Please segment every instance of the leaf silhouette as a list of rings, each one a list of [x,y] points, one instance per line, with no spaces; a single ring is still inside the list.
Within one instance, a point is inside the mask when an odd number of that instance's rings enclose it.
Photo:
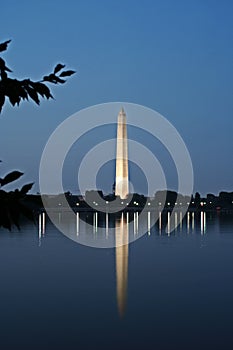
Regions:
[[[34,89],[29,86],[25,86],[25,88],[29,95],[32,100],[38,105],[40,104],[39,98],[37,92],[34,90],[36,89]]]
[[[61,69],[65,68],[65,65],[61,64],[57,64],[55,68],[54,69],[54,74],[58,73]]]
[[[37,92],[38,93],[43,97],[46,97],[47,99],[52,98],[53,98],[53,97],[50,92],[49,88],[44,84],[39,82],[33,83],[31,81],[31,84]]]
[[[58,76],[62,77],[65,77],[73,75],[75,72],[76,71],[70,70],[66,71],[64,71]]]
[[[48,76],[44,76],[43,79],[44,81],[48,81],[48,82],[56,84],[61,83],[65,83],[65,80],[61,79],[54,74],[52,73]]]
[[[19,105],[20,101],[20,98],[16,91],[12,90],[8,97],[9,97],[9,99],[12,105],[14,106],[15,104]]]
[[[0,44],[0,52],[7,50],[7,47],[8,45],[11,41],[12,40],[8,40]]]
[[[30,190],[31,190],[31,189],[34,184],[35,183],[30,183],[25,185],[21,188],[20,193],[24,195],[25,194]]]
[[[14,171],[6,175],[3,179],[1,177],[0,180],[0,185],[3,186],[7,184],[16,180],[23,175],[23,173],[19,171]]]

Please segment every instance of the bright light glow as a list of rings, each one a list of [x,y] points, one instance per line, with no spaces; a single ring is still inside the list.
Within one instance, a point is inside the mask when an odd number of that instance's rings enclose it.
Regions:
[[[76,215],[76,234],[79,235],[79,212],[77,212]]]

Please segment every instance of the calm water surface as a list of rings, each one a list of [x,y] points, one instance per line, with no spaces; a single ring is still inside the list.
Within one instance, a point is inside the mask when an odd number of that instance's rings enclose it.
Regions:
[[[124,245],[116,248],[102,249],[92,248],[75,243],[63,235],[45,218],[41,220],[39,227],[28,224],[23,226],[20,232],[14,230],[10,233],[5,230],[0,231],[0,349],[158,349],[233,349],[233,214],[202,213],[190,215],[177,230],[169,233],[165,233],[166,216],[142,237],[127,246],[130,235],[140,234],[140,225],[148,225],[148,220],[142,223],[136,220],[131,232],[121,231],[122,218],[116,220],[116,240]],[[74,234],[86,235],[84,222],[80,219],[78,223],[69,223],[62,213],[60,219],[74,230]],[[98,240],[98,226],[93,231]]]

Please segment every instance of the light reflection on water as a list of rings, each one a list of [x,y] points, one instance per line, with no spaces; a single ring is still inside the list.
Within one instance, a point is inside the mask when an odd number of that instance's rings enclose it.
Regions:
[[[202,211],[197,213],[189,211],[182,221],[182,212],[175,212],[173,220],[174,220],[173,226],[170,211],[165,214],[159,212],[157,223],[151,228],[151,218],[154,213],[149,211],[140,216],[138,212],[128,213],[130,212],[122,213],[120,217],[129,223],[130,215],[133,222],[133,230],[127,234],[137,236],[140,230],[144,230],[150,236],[151,233],[157,232],[161,235],[165,235],[169,236],[178,232],[184,232],[188,234],[195,231],[200,230],[201,234],[205,234],[207,229],[206,212]],[[105,228],[105,239],[109,239],[109,226],[114,227],[118,226],[119,216],[107,213],[103,215],[97,212],[76,213],[76,222],[74,222],[73,217],[68,214],[60,212],[54,214],[55,221],[57,215],[57,220],[65,226],[69,226],[69,229],[73,235],[83,235],[90,234],[90,230],[86,223],[91,223],[92,231],[93,235],[96,235],[96,239],[98,239],[98,227]],[[45,234],[46,228],[46,216],[44,212],[39,215],[38,232],[39,240]],[[170,229],[175,226],[175,231]],[[164,230],[166,226],[167,230]]]
[[[132,235],[136,236],[141,228],[144,231],[147,226],[147,235],[156,234],[169,236],[177,234],[177,232],[193,233],[199,231],[203,235],[205,234],[207,229],[206,218],[206,212],[203,211],[199,213],[192,212],[188,212],[182,222],[182,212],[175,212],[174,218],[175,230],[171,232],[171,215],[170,211],[165,214],[159,211],[159,219],[155,226],[151,228],[151,218],[152,212],[148,211],[143,218],[139,217],[139,212],[128,213],[130,212],[123,213],[119,216],[111,215],[108,213],[105,214],[105,218],[103,220],[103,214],[100,221],[99,212],[92,212],[84,213],[81,218],[80,212],[76,212],[76,223],[72,222],[73,217],[67,217],[66,213],[60,212],[56,214],[60,223],[63,221],[65,225],[69,225],[70,229],[74,231],[73,233],[77,235],[82,235],[89,234],[90,228],[86,224],[87,221],[91,221],[93,230],[92,234],[98,239],[98,227],[100,225],[105,227],[105,239],[109,239],[109,223],[115,227],[115,241],[116,245],[115,250],[115,262],[116,284],[116,293],[119,316],[123,318],[126,308],[127,296],[128,274],[129,242],[129,220],[131,215],[133,222],[133,230]],[[39,246],[41,245],[41,238],[46,234],[46,216],[44,212],[39,214],[38,228]],[[178,219],[180,224],[177,226]]]

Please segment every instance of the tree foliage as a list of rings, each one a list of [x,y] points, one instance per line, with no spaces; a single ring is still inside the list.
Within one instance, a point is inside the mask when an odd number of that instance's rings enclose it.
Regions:
[[[10,230],[13,224],[20,228],[20,219],[22,215],[30,220],[34,220],[33,211],[27,207],[24,202],[24,198],[33,185],[33,183],[29,183],[23,186],[20,190],[18,189],[8,192],[2,189],[2,187],[10,183],[19,179],[23,174],[22,172],[18,171],[13,171],[9,173],[3,178],[0,178],[0,225]]]
[[[32,100],[39,106],[41,98],[52,99],[53,97],[49,88],[46,84],[50,83],[53,84],[63,84],[67,81],[63,78],[73,75],[76,72],[72,70],[64,70],[65,65],[60,63],[56,65],[52,73],[46,75],[39,81],[34,81],[28,78],[21,80],[9,78],[9,74],[13,72],[6,64],[5,60],[0,56],[0,114],[7,97],[12,105],[12,106],[19,105],[24,100]],[[2,189],[2,187],[10,183],[19,179],[23,174],[21,171],[12,171],[3,178],[0,178],[0,226],[11,230],[12,225],[16,225],[20,229],[20,218],[23,216],[34,221],[34,216],[32,210],[26,205],[24,200],[27,194],[31,189],[34,183],[29,183],[25,185],[20,189],[16,189],[13,191],[8,192]],[[0,44],[0,52],[6,51],[11,40],[8,40]]]
[[[12,106],[19,105],[22,100],[27,100],[31,99],[33,101],[38,105],[40,104],[40,98],[52,99],[53,97],[49,88],[46,84],[48,83],[55,84],[63,84],[67,81],[64,78],[68,77],[74,74],[76,72],[72,70],[63,70],[65,67],[65,65],[58,63],[55,67],[52,73],[46,75],[39,81],[33,81],[28,78],[21,80],[9,78],[9,74],[13,72],[6,64],[2,57],[0,57],[0,114],[7,97],[12,105]],[[12,41],[8,40],[0,44],[0,52],[6,51],[9,43]]]

